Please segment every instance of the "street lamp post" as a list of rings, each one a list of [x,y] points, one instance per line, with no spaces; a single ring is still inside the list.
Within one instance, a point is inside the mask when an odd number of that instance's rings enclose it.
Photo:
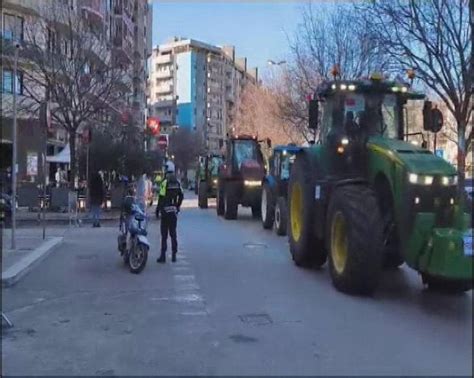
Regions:
[[[11,237],[11,249],[14,250],[16,249],[16,208],[17,186],[17,104],[16,106],[17,98],[17,75],[18,53],[20,45],[16,44],[14,52],[13,82],[12,89],[13,87],[13,116],[12,139],[12,205],[11,216],[12,220]]]
[[[267,61],[268,65],[272,67],[272,68],[278,66],[276,67],[281,67],[287,64],[286,60],[276,61],[270,59],[268,60]],[[275,80],[275,73],[273,69],[271,69],[270,74],[270,79],[273,83]]]

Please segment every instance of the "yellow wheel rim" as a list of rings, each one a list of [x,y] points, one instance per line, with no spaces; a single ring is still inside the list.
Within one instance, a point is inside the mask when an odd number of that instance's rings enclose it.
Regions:
[[[298,242],[301,236],[302,231],[303,217],[302,215],[303,211],[303,197],[301,185],[297,183],[293,185],[291,195],[291,199],[290,204],[291,208],[290,212],[291,216],[291,224],[292,236],[295,241]]]
[[[340,274],[344,271],[346,264],[348,253],[348,244],[347,235],[346,220],[341,212],[337,212],[334,217],[332,222],[331,229],[331,254],[334,268],[336,272]]]

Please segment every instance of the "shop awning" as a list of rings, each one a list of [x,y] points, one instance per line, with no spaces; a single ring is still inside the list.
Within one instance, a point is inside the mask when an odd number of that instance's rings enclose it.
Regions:
[[[55,155],[51,156],[47,156],[46,160],[47,162],[56,163],[70,164],[70,148],[69,144],[67,144],[62,151]]]

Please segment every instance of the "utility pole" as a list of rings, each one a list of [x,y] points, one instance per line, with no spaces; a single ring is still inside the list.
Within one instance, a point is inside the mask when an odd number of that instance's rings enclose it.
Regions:
[[[17,104],[16,106],[17,98],[17,74],[18,54],[20,46],[18,43],[15,45],[14,56],[13,79],[12,87],[13,89],[13,117],[12,144],[13,142],[12,151],[12,211],[11,245],[11,249],[14,250],[16,249],[16,209],[17,187]]]

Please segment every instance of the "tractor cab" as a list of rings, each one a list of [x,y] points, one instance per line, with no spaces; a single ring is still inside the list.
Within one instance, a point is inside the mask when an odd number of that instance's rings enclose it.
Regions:
[[[273,153],[269,160],[269,175],[278,180],[288,181],[290,176],[290,169],[294,162],[296,157],[296,153],[302,149],[295,145],[279,145],[274,148]]]
[[[223,162],[223,157],[218,154],[211,154],[199,157],[199,163],[197,173],[197,184],[198,204],[200,208],[208,208],[208,198],[215,198],[216,194],[219,168]]]
[[[227,172],[231,175],[251,175],[252,168],[257,168],[262,167],[264,163],[264,159],[261,148],[256,136],[244,135],[236,135],[230,138],[228,146],[226,159],[227,163]]]
[[[324,83],[317,89],[316,98],[310,101],[310,122],[309,127],[315,130],[319,129],[319,137],[317,143],[324,145],[327,158],[333,163],[328,166],[328,175],[351,177],[366,177],[368,164],[367,146],[372,142],[376,144],[382,140],[392,146],[396,150],[406,150],[429,155],[429,151],[404,142],[408,138],[405,106],[409,100],[423,100],[425,95],[411,90],[404,84],[394,81],[383,80],[376,75],[366,80],[344,81],[337,80]],[[423,116],[425,130],[436,132],[440,130],[443,123],[442,113],[437,108],[433,109],[430,101],[425,101]]]

